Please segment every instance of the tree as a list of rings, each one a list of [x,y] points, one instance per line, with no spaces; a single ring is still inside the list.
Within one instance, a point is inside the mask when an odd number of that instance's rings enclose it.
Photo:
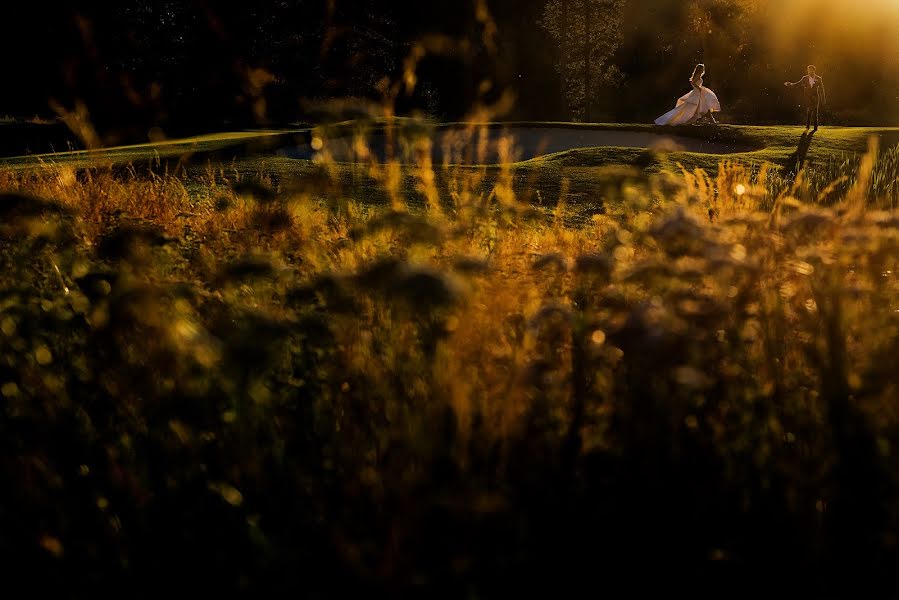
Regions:
[[[627,83],[610,99],[606,107],[617,119],[649,122],[667,110],[676,99],[690,90],[688,79],[697,63],[706,63],[708,70],[707,82],[719,95],[724,105],[727,120],[755,119],[760,111],[778,107],[779,103],[763,99],[773,60],[767,53],[766,44],[769,37],[765,30],[771,14],[765,4],[768,0],[632,0],[625,5],[622,28],[626,34],[615,60]],[[773,87],[772,95],[778,93],[779,88]],[[782,80],[776,83],[782,88]]]
[[[620,72],[613,59],[622,42],[622,16],[625,0],[549,0],[545,6],[541,24],[558,44],[559,50],[557,66],[563,81],[563,93],[570,116],[575,120],[590,120],[595,102],[602,88],[620,80]]]
[[[96,35],[98,70],[109,71],[111,81],[136,90],[128,95],[146,104],[151,95],[157,99],[153,113],[172,115],[160,124],[166,129],[196,126],[205,129],[226,122],[243,126],[293,120],[302,115],[299,100],[356,97],[379,98],[378,82],[385,76],[394,75],[403,54],[403,42],[394,36],[396,25],[387,0],[373,0],[367,3],[328,3],[323,0],[263,0],[233,7],[204,0],[135,0],[112,9],[94,9],[84,13]]]

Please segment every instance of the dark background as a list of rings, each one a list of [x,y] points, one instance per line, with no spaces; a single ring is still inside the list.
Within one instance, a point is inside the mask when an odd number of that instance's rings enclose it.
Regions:
[[[18,118],[55,116],[54,106],[70,109],[82,101],[105,141],[142,140],[152,136],[313,121],[323,118],[307,101],[337,98],[383,99],[382,79],[401,81],[404,62],[416,42],[433,33],[445,35],[443,51],[422,59],[415,93],[400,95],[396,103],[401,115],[419,111],[443,120],[464,118],[479,101],[494,102],[501,91],[514,92],[516,100],[505,119],[567,120],[556,65],[558,49],[540,24],[545,0],[486,0],[498,31],[495,50],[484,45],[484,21],[478,18],[477,0],[258,0],[231,7],[211,0],[136,0],[107,7],[99,2],[51,0],[8,5],[0,29],[0,46],[5,63],[0,113]],[[817,62],[827,84],[831,102],[827,118],[831,123],[882,125],[896,123],[899,116],[899,50],[893,41],[899,33],[899,11],[880,0],[871,0],[883,14],[847,0],[785,0],[627,0],[622,29],[624,42],[614,58],[624,77],[595,98],[591,112],[596,121],[646,122],[668,109],[679,95],[688,91],[687,79],[695,62],[705,61],[709,71],[706,82],[722,99],[725,121],[764,123],[795,121],[798,97],[782,87],[783,80],[800,78],[807,62]],[[486,96],[477,90],[484,79],[493,84]]]

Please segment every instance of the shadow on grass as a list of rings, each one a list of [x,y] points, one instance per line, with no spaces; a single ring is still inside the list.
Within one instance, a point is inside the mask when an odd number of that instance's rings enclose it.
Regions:
[[[801,135],[798,147],[794,153],[789,158],[785,166],[787,174],[796,175],[801,169],[807,156],[815,131],[806,131]]]

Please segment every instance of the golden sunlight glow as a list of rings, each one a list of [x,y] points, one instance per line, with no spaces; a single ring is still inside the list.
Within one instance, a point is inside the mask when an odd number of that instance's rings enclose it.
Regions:
[[[781,3],[762,0],[760,4],[766,4],[771,18],[771,40],[779,50],[790,55],[808,53],[808,62],[836,63],[862,54],[872,63],[884,62],[884,68],[893,68],[899,65],[899,0],[791,0]]]
[[[836,106],[869,106],[872,89],[894,80],[899,64],[899,0],[754,0],[754,6],[768,16],[767,40],[759,40],[768,46],[768,54],[773,57],[771,68],[783,73],[783,80],[797,81],[804,73],[806,65],[814,64],[827,84],[828,98]],[[892,119],[899,115],[897,103],[890,103],[879,109],[883,119]]]

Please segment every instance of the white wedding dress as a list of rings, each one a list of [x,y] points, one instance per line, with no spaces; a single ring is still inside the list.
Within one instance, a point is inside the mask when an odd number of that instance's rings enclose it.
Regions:
[[[654,121],[656,125],[666,125],[671,126],[692,124],[708,113],[720,112],[721,106],[716,94],[710,89],[703,87],[703,81],[700,77],[697,82],[698,86],[678,100],[675,108]]]

